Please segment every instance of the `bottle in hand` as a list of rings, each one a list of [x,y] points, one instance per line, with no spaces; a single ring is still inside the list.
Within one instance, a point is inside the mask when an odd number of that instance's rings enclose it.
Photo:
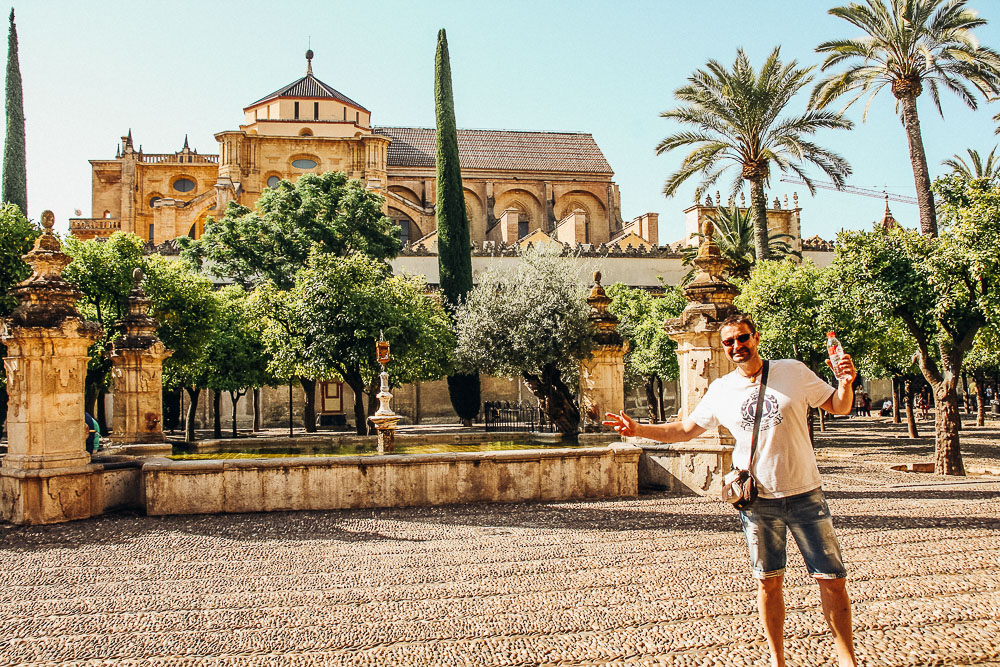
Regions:
[[[840,380],[839,364],[843,356],[843,349],[841,344],[835,335],[835,331],[829,331],[827,335],[827,349],[830,360],[833,367],[835,377]]]

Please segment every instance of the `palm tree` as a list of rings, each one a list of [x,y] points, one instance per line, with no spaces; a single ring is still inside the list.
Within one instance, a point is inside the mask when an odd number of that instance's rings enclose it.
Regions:
[[[725,272],[728,276],[740,280],[748,280],[757,257],[755,243],[755,227],[750,209],[744,209],[734,206],[729,207],[717,206],[715,213],[708,216],[714,226],[713,240],[719,248],[721,256],[729,262]],[[769,232],[768,241],[770,259],[782,259],[788,257],[801,257],[801,253],[793,248],[791,243],[795,238],[789,234]],[[698,246],[689,246],[682,249],[683,264],[690,265],[697,254]],[[687,284],[694,276],[694,269],[684,278],[683,283]],[[703,233],[697,232],[700,243],[707,239]]]
[[[758,73],[740,48],[731,70],[713,59],[687,79],[689,83],[673,93],[684,105],[659,115],[695,127],[693,131],[681,131],[662,140],[655,149],[659,155],[680,147],[693,147],[678,169],[666,181],[663,192],[667,197],[673,196],[681,185],[695,174],[701,174],[701,181],[696,191],[696,200],[731,167],[738,167],[730,192],[732,196],[742,188],[744,180],[750,182],[751,208],[754,212],[756,254],[761,259],[769,259],[765,187],[768,183],[772,162],[783,172],[791,171],[802,178],[812,194],[815,189],[801,165],[806,162],[816,165],[841,187],[852,170],[844,158],[806,139],[822,128],[849,128],[853,125],[840,114],[810,109],[801,115],[779,118],[794,95],[812,81],[811,68],[799,68],[795,59],[785,65],[780,59],[780,47],[775,47]]]
[[[824,71],[841,63],[849,63],[843,72],[831,74],[817,84],[810,101],[811,106],[821,109],[845,93],[858,91],[844,109],[871,90],[864,116],[876,94],[888,85],[896,99],[908,141],[919,206],[922,232],[928,235],[937,235],[936,215],[926,157],[922,141],[916,101],[926,85],[937,110],[942,113],[939,96],[941,88],[950,90],[971,108],[976,110],[978,104],[968,84],[989,99],[1000,92],[1000,56],[993,50],[979,45],[971,31],[986,24],[974,11],[966,8],[966,0],[865,0],[865,4],[856,3],[832,9],[828,12],[849,22],[867,33],[861,38],[829,41],[819,45],[816,51],[829,54],[821,67]]]
[[[966,149],[971,162],[966,164],[965,159],[956,154],[952,158],[942,161],[942,165],[949,168],[954,172],[969,179],[992,179],[1000,176],[1000,156],[994,157],[997,147],[995,147],[985,159],[975,149]]]

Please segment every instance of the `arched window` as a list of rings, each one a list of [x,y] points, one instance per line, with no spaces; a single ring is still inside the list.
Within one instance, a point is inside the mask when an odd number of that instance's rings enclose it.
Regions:
[[[299,136],[313,136],[313,133],[311,129],[307,128],[303,128],[299,133]]]
[[[174,180],[172,187],[177,191],[183,193],[191,192],[196,188],[196,184],[192,179],[184,177]]]
[[[279,184],[281,179],[277,176],[273,175],[267,179],[267,187],[271,188],[275,188]]]

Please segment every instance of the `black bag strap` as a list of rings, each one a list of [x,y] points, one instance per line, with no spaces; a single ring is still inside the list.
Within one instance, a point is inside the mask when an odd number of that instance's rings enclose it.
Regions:
[[[769,364],[769,360],[763,360],[763,364],[761,374],[761,380],[757,403],[755,412],[754,425],[751,444],[750,458],[748,463],[747,470],[751,472],[756,452],[759,437],[760,425],[763,409],[768,378]]]

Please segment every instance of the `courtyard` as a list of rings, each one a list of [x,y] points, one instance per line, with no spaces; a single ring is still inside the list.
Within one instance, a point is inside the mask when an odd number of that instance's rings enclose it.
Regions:
[[[59,525],[0,528],[0,664],[239,665],[306,664],[359,665],[764,665],[768,661],[736,513],[712,498],[649,492],[635,499],[595,502],[492,504],[383,510],[154,517],[123,513]],[[818,458],[848,564],[859,659],[869,665],[1000,665],[1000,562],[995,545],[1000,534],[1000,428],[995,420],[980,428],[967,421],[962,435],[968,478],[896,471],[890,466],[932,460],[932,422],[921,422],[923,439],[905,438],[905,426],[877,419],[835,419],[817,441]],[[833,665],[835,654],[818,606],[818,594],[792,547],[786,583],[786,638],[791,665]]]

